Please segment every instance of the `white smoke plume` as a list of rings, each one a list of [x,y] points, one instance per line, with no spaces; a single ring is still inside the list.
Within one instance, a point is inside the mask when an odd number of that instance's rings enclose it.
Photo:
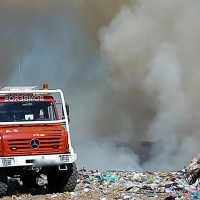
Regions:
[[[198,113],[200,107],[198,101],[199,97],[198,90],[200,66],[199,58],[200,48],[198,44],[199,32],[197,21],[199,14],[200,3],[196,1],[191,2],[187,1],[162,1],[154,0],[150,2],[141,0],[137,6],[128,7],[126,6],[122,8],[115,18],[111,21],[109,25],[100,29],[99,36],[101,43],[101,52],[109,71],[111,85],[124,95],[124,99],[128,102],[132,112],[132,119],[138,118],[137,123],[133,123],[133,137],[140,138],[147,138],[152,141],[159,141],[152,153],[152,162],[146,163],[145,168],[155,168],[160,162],[159,167],[165,169],[172,169],[177,168],[192,156],[198,153],[198,149],[199,135],[198,131],[200,127],[198,122],[200,119]],[[189,141],[191,143],[188,147]]]

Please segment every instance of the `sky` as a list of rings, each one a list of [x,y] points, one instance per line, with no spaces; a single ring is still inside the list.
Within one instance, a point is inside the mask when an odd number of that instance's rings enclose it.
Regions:
[[[78,154],[78,167],[95,168],[102,170],[109,168],[129,170],[177,170],[188,164],[193,157],[197,155],[200,138],[199,131],[200,109],[198,88],[200,80],[200,47],[198,43],[200,38],[199,33],[200,29],[198,25],[200,2],[196,0],[170,0],[166,1],[154,0],[150,1],[140,0],[75,0],[71,1],[61,0],[56,1],[50,0],[1,0],[0,5],[0,65],[1,69],[0,78],[0,86],[21,85],[35,85],[42,86],[42,83],[48,83],[51,89],[59,88],[64,91],[66,100],[70,106],[70,130],[74,149]],[[151,158],[141,166],[139,162],[139,157],[126,146],[118,148],[115,143],[119,141],[134,145],[134,141],[149,141],[154,142],[153,148],[150,153]],[[21,71],[22,80],[20,80],[19,63]]]

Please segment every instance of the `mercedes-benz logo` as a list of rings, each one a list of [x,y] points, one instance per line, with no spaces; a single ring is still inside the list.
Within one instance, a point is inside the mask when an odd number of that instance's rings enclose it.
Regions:
[[[30,143],[31,147],[37,149],[35,148],[39,148],[40,144],[39,140],[37,139],[32,139]]]

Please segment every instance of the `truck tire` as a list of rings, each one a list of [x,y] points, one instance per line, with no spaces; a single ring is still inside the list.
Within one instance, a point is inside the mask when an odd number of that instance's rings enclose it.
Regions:
[[[68,167],[67,173],[63,181],[64,184],[62,188],[62,192],[71,192],[75,189],[77,182],[78,173],[77,168],[75,163],[71,163],[73,164],[69,164]]]
[[[71,163],[67,165],[68,169],[66,170],[61,170],[61,171],[57,168],[53,168],[51,171],[51,173],[47,175],[48,179],[48,183],[49,189],[53,192],[72,192],[75,188],[77,183],[77,179],[78,173],[77,168],[75,163]]]
[[[8,181],[7,177],[7,174],[5,169],[4,168],[0,168],[0,197],[1,197],[7,194],[8,186],[7,179]]]

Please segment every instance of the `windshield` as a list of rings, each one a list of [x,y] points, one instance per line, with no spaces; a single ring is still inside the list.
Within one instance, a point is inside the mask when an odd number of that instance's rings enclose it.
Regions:
[[[0,102],[0,122],[4,122],[23,121],[31,121],[51,120],[55,120],[59,119],[57,118],[53,102],[44,101],[42,102]]]

